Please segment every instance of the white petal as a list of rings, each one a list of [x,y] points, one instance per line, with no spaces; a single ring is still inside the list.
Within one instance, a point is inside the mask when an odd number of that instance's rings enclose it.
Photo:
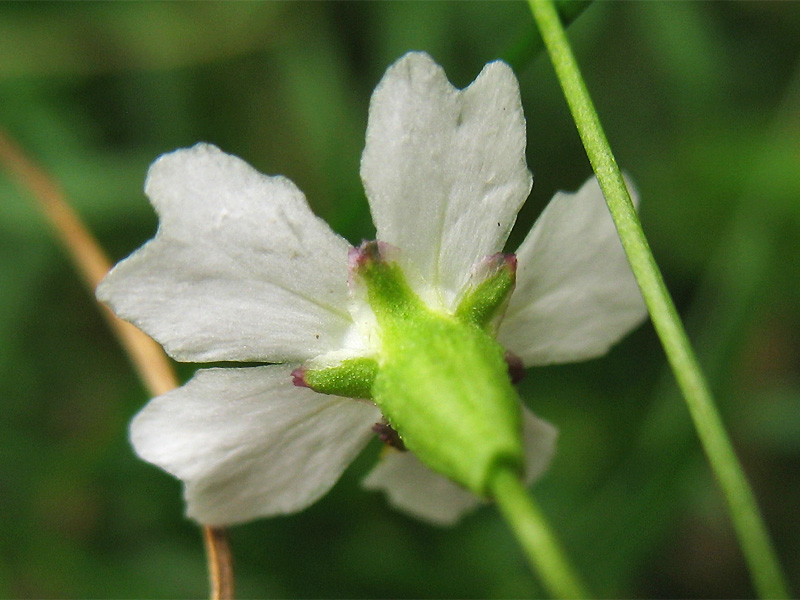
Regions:
[[[558,193],[552,199],[517,252],[518,263],[517,284],[498,334],[499,342],[522,358],[526,366],[583,360],[602,355],[615,343],[643,320],[647,313],[645,305],[623,250],[597,181],[591,177],[576,194]]]
[[[377,465],[362,482],[367,490],[383,490],[387,495],[389,503],[395,508],[429,523],[442,526],[451,525],[458,521],[464,514],[480,504],[480,499],[475,495],[425,466],[413,453],[408,451],[402,452],[388,448]]]
[[[389,68],[373,94],[370,106],[366,145],[361,162],[361,172],[379,239],[399,247],[403,259],[413,262],[430,285],[442,288],[446,295],[445,303],[450,303],[466,281],[471,265],[487,255],[501,250],[519,210],[530,190],[532,179],[525,162],[526,133],[517,80],[509,67],[500,61],[488,64],[469,87],[460,92],[449,83],[443,70],[425,53],[409,53]]]
[[[160,157],[150,168],[145,189],[161,220],[156,238],[115,267],[98,288],[98,296],[123,318],[132,322],[159,341],[174,358],[193,361],[250,360],[272,362],[302,360],[340,347],[352,322],[347,311],[347,242],[332,232],[324,222],[313,215],[302,193],[287,178],[263,176],[240,159],[209,145],[201,144]]]
[[[428,468],[411,452],[401,452],[388,448],[380,461],[363,482],[364,488],[372,490],[384,490],[392,506],[421,520],[440,526],[453,525],[464,515],[482,503],[482,499]],[[548,466],[554,453],[557,434],[556,428],[535,416],[531,411],[523,407],[523,432],[526,460],[525,482],[529,485],[541,476]]]
[[[539,418],[531,411],[523,405],[523,433],[526,459],[525,482],[529,486],[542,476],[549,466],[555,452],[558,430],[550,423]]]
[[[202,369],[183,387],[152,400],[135,418],[131,426],[131,440],[138,454],[184,481],[188,516],[206,525],[230,525],[260,517],[299,511],[313,503],[331,488],[343,471],[372,436],[371,426],[381,418],[380,411],[370,403],[321,394],[292,385],[291,366],[273,365],[238,369]]]

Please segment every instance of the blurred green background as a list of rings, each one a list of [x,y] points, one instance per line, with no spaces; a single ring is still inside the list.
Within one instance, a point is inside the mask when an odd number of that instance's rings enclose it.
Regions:
[[[374,235],[358,173],[370,92],[388,65],[408,50],[426,50],[444,67],[455,85],[466,86],[486,62],[510,54],[534,27],[522,2],[272,3],[7,3],[0,4],[0,125],[60,181],[77,209],[114,259],[121,259],[153,235],[157,221],[141,190],[147,166],[160,154],[204,139],[242,157],[265,173],[287,175],[306,193],[315,211],[354,243]],[[795,591],[800,590],[800,126],[800,3],[630,3],[594,3],[570,28],[571,39],[618,159],[639,185],[643,225],[699,353]],[[148,397],[27,193],[18,189],[0,170],[0,597],[203,597],[207,590],[200,530],[184,519],[179,482],[136,458],[127,442],[126,424]],[[646,323],[602,360],[531,370],[520,388],[526,403],[561,429],[559,453],[535,492],[590,586],[604,597],[740,597],[754,594],[727,515],[651,326]],[[494,508],[483,508],[451,530],[434,529],[390,510],[382,497],[358,486],[380,449],[375,441],[326,498],[302,514],[257,522],[231,530],[241,597],[534,597],[543,593]],[[528,161],[537,181],[508,247],[513,250],[556,189],[574,189],[591,173],[549,63],[540,55],[517,64],[529,129]],[[188,378],[194,367],[181,365],[181,378]]]

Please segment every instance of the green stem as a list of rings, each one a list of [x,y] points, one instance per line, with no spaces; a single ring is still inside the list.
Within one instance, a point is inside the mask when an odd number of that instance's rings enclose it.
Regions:
[[[705,452],[725,496],[734,526],[758,594],[763,598],[789,598],[788,589],[751,489],[729,439],[679,317],[648,244],[629,194],[584,83],[563,28],[551,0],[529,0],[530,7],[556,72],[586,151],[604,194],[621,240],[674,374],[684,397]]]
[[[501,59],[512,67],[515,73],[519,74],[525,69],[544,47],[543,41],[537,31],[525,26],[500,55]],[[592,4],[593,0],[557,0],[556,5],[561,22],[566,27],[581,15],[588,6]]]
[[[534,571],[540,575],[547,590],[554,598],[587,598],[591,597],[566,558],[555,537],[550,530],[546,520],[516,473],[509,469],[499,469],[493,480],[491,493],[524,550]]]

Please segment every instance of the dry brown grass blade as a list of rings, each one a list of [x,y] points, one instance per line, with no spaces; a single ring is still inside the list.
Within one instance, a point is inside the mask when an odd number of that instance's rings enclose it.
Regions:
[[[234,582],[233,561],[227,534],[225,528],[203,527],[205,545],[208,559],[210,584],[211,588],[211,597],[216,600],[231,600],[234,596]]]
[[[53,229],[92,295],[97,285],[111,267],[110,261],[98,243],[69,204],[61,188],[51,176],[27,157],[5,132],[0,129],[0,163],[16,181],[20,187],[27,190],[34,199]],[[155,396],[163,394],[177,387],[178,381],[168,358],[158,344],[134,326],[117,318],[105,305],[97,304],[128,355],[138,375],[150,393]],[[216,600],[231,600],[234,592],[234,578],[231,553],[224,529],[203,526],[211,588],[211,599]]]
[[[54,179],[29,159],[23,152],[4,132],[0,130],[0,162],[21,187],[28,190],[47,219],[93,296],[95,288],[111,267],[111,263],[97,242],[68,203],[64,194]],[[160,395],[176,387],[178,382],[168,359],[158,344],[134,326],[117,318],[106,306],[97,304],[120,341],[144,384],[151,394]]]

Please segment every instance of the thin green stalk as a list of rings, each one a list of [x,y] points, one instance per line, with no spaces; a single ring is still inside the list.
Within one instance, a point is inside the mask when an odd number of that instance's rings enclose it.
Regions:
[[[500,469],[492,481],[492,494],[497,504],[526,554],[534,571],[538,573],[549,593],[554,597],[566,599],[593,597],[587,592],[585,587],[568,561],[542,513],[520,479],[517,473],[509,469]]]
[[[623,245],[674,374],[684,397],[705,452],[725,496],[736,532],[758,594],[763,598],[789,598],[788,589],[751,489],[734,451],[681,322],[645,237],[629,194],[584,83],[558,15],[550,0],[528,0],[531,10],[556,72],[590,161],[603,191]]]
[[[507,46],[504,51],[500,53],[500,58],[512,67],[515,73],[520,74],[544,48],[544,44],[538,32],[526,26]],[[556,5],[561,22],[567,27],[584,12],[594,0],[557,0]]]

